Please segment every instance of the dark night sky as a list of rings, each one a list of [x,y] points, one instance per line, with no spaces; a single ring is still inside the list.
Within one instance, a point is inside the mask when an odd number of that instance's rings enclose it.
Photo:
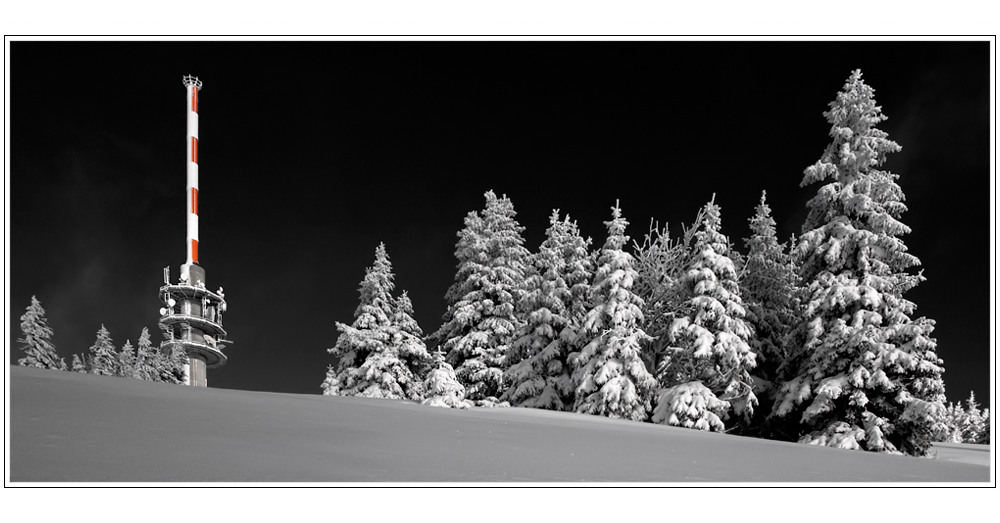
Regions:
[[[200,256],[211,289],[224,286],[229,307],[224,323],[233,341],[226,366],[208,371],[211,387],[318,394],[337,334],[333,321],[352,322],[359,283],[378,243],[384,240],[395,270],[397,290],[408,289],[424,332],[436,331],[445,310],[444,295],[454,276],[456,235],[467,212],[481,208],[488,188],[511,197],[532,251],[540,244],[553,207],[569,213],[599,247],[612,206],[619,199],[634,239],[641,239],[652,217],[678,231],[714,193],[722,208],[724,231],[740,246],[761,190],[766,189],[783,240],[798,232],[815,185],[799,189],[803,169],[817,160],[829,141],[823,112],[854,68],[861,68],[889,119],[880,126],[904,148],[887,161],[907,196],[910,252],[921,258],[927,281],[908,294],[922,314],[937,320],[938,353],[945,359],[948,399],[964,399],[971,388],[984,403],[990,390],[990,223],[989,42],[138,42],[10,42],[9,257],[8,305],[11,349],[20,333],[18,319],[34,293],[46,308],[60,356],[85,352],[103,322],[119,346],[148,326],[156,335],[162,267],[170,265],[174,279],[184,258],[185,96],[181,75],[196,74],[205,82],[200,98]]]

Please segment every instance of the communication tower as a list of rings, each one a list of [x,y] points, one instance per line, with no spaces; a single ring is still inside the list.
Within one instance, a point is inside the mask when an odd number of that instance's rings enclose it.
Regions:
[[[179,346],[187,354],[189,361],[186,371],[186,384],[207,387],[207,369],[224,365],[228,359],[223,353],[224,345],[231,343],[223,326],[222,318],[227,309],[222,287],[214,292],[208,290],[204,270],[199,263],[198,138],[198,95],[203,83],[196,77],[187,75],[182,78],[187,91],[187,163],[186,218],[187,229],[186,242],[186,262],[181,265],[178,283],[170,283],[169,267],[164,268],[164,283],[159,292],[163,306],[160,310],[159,325],[167,338],[161,344],[161,350],[170,351]]]

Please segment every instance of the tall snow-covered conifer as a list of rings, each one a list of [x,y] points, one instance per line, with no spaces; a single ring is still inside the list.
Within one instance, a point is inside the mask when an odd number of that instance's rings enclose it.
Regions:
[[[322,386],[325,395],[337,395],[420,400],[423,387],[419,374],[419,367],[426,364],[426,350],[412,334],[403,332],[396,323],[401,317],[396,298],[392,297],[394,273],[383,243],[376,248],[374,264],[368,268],[359,288],[360,300],[352,326],[337,322],[337,328],[341,333],[334,347],[327,350],[338,357],[337,368],[331,367]],[[412,308],[407,297],[403,306],[408,309]],[[411,309],[402,314],[409,317]],[[408,329],[420,329],[413,324]]]
[[[481,212],[472,211],[465,217],[465,227],[458,233],[459,239],[456,245],[457,271],[454,282],[446,294],[448,305],[443,325],[433,336],[447,354],[447,361],[454,366],[456,375],[466,388],[468,398],[474,401],[500,397],[505,389],[503,378],[509,346],[519,325],[515,312],[515,303],[519,302],[524,292],[522,287],[529,256],[522,236],[523,228],[517,221],[512,202],[505,195],[498,198],[491,190],[485,193],[486,205]]]
[[[52,340],[53,332],[48,323],[44,308],[36,297],[32,296],[30,305],[26,308],[26,312],[20,317],[20,324],[23,337],[17,340],[21,345],[21,349],[25,355],[18,360],[18,365],[48,369],[66,370],[65,360],[59,358]]]
[[[590,242],[582,238],[575,222],[571,222],[568,216],[561,221],[559,213],[556,209],[550,217],[550,226],[538,252],[531,257],[531,269],[525,283],[526,293],[517,308],[524,321],[513,342],[508,357],[510,365],[505,374],[505,382],[510,385],[502,398],[517,406],[559,410],[567,410],[573,407],[574,391],[571,368],[568,362],[568,355],[578,349],[576,345],[586,308],[584,300],[592,275],[593,267],[588,247]]]
[[[910,319],[917,307],[902,295],[925,278],[907,271],[921,262],[909,253],[901,237],[911,230],[899,220],[906,208],[897,175],[879,168],[889,155],[901,147],[875,126],[886,119],[874,98],[874,90],[864,82],[860,71],[853,72],[824,115],[830,124],[832,141],[818,162],[806,169],[801,185],[824,183],[808,203],[809,212],[794,254],[799,263],[803,287],[803,316],[794,332],[796,349],[784,370],[788,378],[779,393],[773,414],[782,422],[785,433],[807,443],[884,452],[926,453],[944,401],[943,364],[935,352],[934,321],[926,318]]]
[[[596,273],[590,292],[591,308],[584,319],[581,337],[587,341],[581,350],[570,357],[576,368],[574,375],[576,395],[574,408],[576,412],[640,421],[648,417],[653,395],[656,388],[656,379],[648,372],[641,357],[642,345],[652,339],[641,329],[643,300],[631,290],[637,275],[633,266],[634,258],[623,250],[629,239],[625,232],[628,223],[617,203],[612,209],[612,220],[605,223],[608,228],[608,237],[599,254]]]
[[[635,283],[635,291],[644,301],[644,330],[655,339],[648,345],[643,357],[648,369],[658,369],[669,356],[671,343],[666,334],[674,320],[681,314],[681,307],[688,294],[681,281],[686,271],[697,229],[697,225],[701,223],[703,211],[700,211],[691,228],[684,228],[680,238],[672,239],[666,226],[661,229],[652,223],[642,245],[637,245],[635,259],[638,276]]]
[[[115,376],[119,374],[119,363],[117,354],[109,332],[103,324],[96,335],[95,343],[90,347],[90,372],[93,374]]]
[[[738,420],[736,425],[745,426],[757,404],[749,372],[756,366],[756,356],[748,344],[753,335],[752,329],[744,320],[745,314],[735,267],[728,255],[730,242],[721,232],[721,210],[712,200],[703,209],[701,220],[687,270],[680,281],[688,297],[681,305],[679,315],[671,324],[666,336],[672,344],[671,354],[658,373],[662,387],[653,422],[715,430],[721,430],[716,418],[727,419],[733,413]]]

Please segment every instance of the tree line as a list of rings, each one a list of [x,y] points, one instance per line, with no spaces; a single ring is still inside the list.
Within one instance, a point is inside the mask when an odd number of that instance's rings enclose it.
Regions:
[[[18,365],[47,369],[66,370],[83,373],[180,384],[185,382],[185,368],[187,357],[183,350],[175,346],[170,350],[162,350],[152,344],[148,329],[143,328],[134,347],[129,339],[117,349],[109,332],[103,324],[97,332],[94,342],[84,354],[73,354],[69,365],[59,357],[53,342],[53,330],[49,327],[46,312],[37,298],[32,296],[31,302],[20,319],[22,336],[17,340],[24,355],[18,361]]]
[[[565,411],[868,451],[924,455],[934,440],[954,439],[956,419],[945,405],[944,364],[935,351],[934,320],[916,316],[916,305],[904,295],[924,279],[902,238],[911,230],[900,220],[907,209],[897,175],[881,168],[888,155],[901,150],[877,125],[885,119],[860,71],[853,71],[825,114],[832,140],[818,161],[805,169],[801,186],[818,185],[799,236],[779,242],[765,193],[761,195],[741,252],[721,230],[721,208],[711,199],[678,237],[654,226],[641,242],[631,242],[621,207],[613,206],[603,245],[593,250],[569,216],[553,210],[546,236],[536,252],[528,251],[511,200],[488,191],[483,210],[468,213],[456,244],[456,275],[445,296],[448,305],[440,328],[425,337],[416,324],[406,292],[395,297],[392,268],[384,245],[380,244],[359,288],[360,302],[351,325],[338,322],[339,338],[329,351],[335,358],[322,385],[323,394],[411,399],[451,407],[508,405]]]

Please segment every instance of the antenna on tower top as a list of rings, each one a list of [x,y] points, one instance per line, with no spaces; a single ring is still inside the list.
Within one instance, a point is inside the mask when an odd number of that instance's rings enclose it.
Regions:
[[[183,75],[183,83],[186,87],[189,86],[193,86],[201,90],[203,83],[196,76],[190,75]]]

